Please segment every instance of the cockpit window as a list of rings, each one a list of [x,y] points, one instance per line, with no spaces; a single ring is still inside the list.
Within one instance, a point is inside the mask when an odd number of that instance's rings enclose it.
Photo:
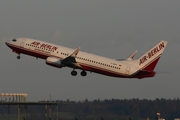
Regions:
[[[16,42],[18,40],[14,39],[12,41]]]

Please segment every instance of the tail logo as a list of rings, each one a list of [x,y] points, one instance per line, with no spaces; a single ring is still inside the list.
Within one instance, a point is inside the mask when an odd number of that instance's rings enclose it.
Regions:
[[[160,43],[157,47],[156,45],[152,50],[147,53],[148,54],[144,56],[140,59],[139,64],[140,65],[141,65],[147,61],[147,60],[151,58],[158,53],[165,47],[164,42]]]

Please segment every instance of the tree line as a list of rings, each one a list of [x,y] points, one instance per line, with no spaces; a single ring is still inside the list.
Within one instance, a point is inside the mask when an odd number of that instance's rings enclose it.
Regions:
[[[158,112],[160,113],[162,118],[169,119],[180,118],[180,100],[178,99],[170,100],[172,99],[161,99],[149,100],[145,99],[141,100],[137,98],[138,99],[125,99],[121,100],[117,99],[109,99],[111,100],[106,99],[101,101],[101,100],[88,101],[87,99],[83,102],[76,102],[67,100],[66,102],[70,103],[69,105],[60,107],[60,111],[68,112],[73,113],[80,116],[98,115],[102,117],[103,115],[107,117],[110,116],[116,116],[117,118],[124,117],[125,119],[129,118],[133,119],[144,119],[148,117],[151,119],[156,119],[156,113]]]
[[[178,98],[173,100],[169,99],[158,99],[152,100],[144,99],[140,99],[136,98],[138,99],[108,99],[102,100],[98,99],[91,101],[87,99],[83,101],[72,101],[68,100],[64,101],[55,101],[53,102],[58,102],[59,119],[57,120],[76,120],[74,119],[81,120],[144,120],[148,118],[151,120],[156,120],[157,118],[156,112],[157,113],[158,111],[161,115],[161,117],[169,120],[173,120],[175,118],[180,118],[180,101]],[[44,107],[45,106],[39,106],[31,105],[33,106],[28,106],[28,120],[43,119],[45,114]],[[52,110],[52,118],[56,116],[55,114],[56,106],[51,106]],[[11,109],[10,113],[13,114],[17,113],[17,108],[11,108]],[[3,108],[0,109],[3,110]]]

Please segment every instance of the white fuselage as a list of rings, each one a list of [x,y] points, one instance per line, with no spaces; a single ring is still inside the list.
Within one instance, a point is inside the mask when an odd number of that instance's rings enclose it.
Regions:
[[[117,60],[108,58],[92,54],[85,52],[79,51],[76,57],[75,58],[76,64],[80,67],[70,65],[66,65],[64,66],[71,67],[74,69],[81,69],[84,71],[88,71],[116,77],[140,78],[141,77],[135,76],[134,75],[141,69],[138,65],[138,61],[136,60],[130,60],[132,61],[124,60],[119,61]],[[46,42],[33,39],[25,38],[18,38],[13,40],[5,43],[16,53],[19,54],[21,53],[33,56],[37,58],[41,58],[47,60],[48,57],[52,58],[52,57],[60,60],[64,60],[74,52],[74,49],[69,48],[53,44]]]
[[[96,55],[85,52],[79,51],[79,52],[76,58],[76,62],[81,65],[84,70],[103,74],[111,76],[120,77],[126,77],[132,74],[138,70],[132,70],[132,64],[128,64],[128,61],[118,61],[114,59],[111,59]],[[16,52],[22,53],[34,56],[38,58],[47,59],[47,57],[56,57],[61,59],[65,59],[67,57],[72,53],[73,53],[74,49],[69,48],[53,44],[37,40],[24,38],[20,38],[20,40],[17,39],[17,42],[13,42],[9,43],[9,45],[11,44],[12,49]]]

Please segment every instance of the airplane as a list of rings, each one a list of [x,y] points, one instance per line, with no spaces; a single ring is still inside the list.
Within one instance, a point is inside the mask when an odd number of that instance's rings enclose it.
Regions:
[[[104,75],[113,77],[126,78],[136,78],[140,79],[150,77],[154,77],[156,73],[154,70],[167,44],[167,41],[163,40],[162,40],[140,57],[137,59],[133,59],[137,52],[138,51],[136,51],[126,59],[122,60],[118,59],[112,59],[85,52],[81,51],[80,52],[80,47],[76,48],[75,50],[70,48],[42,41],[29,38],[16,38],[6,42],[4,43],[10,48],[11,48],[14,53],[18,54],[17,59],[20,59],[20,54],[25,54],[36,57],[36,58],[40,58],[45,60],[47,65],[53,66],[58,68],[69,67],[73,69],[71,73],[72,76],[76,76],[77,74],[76,68],[82,70],[80,74],[82,75],[80,76],[86,76],[88,71],[101,74]]]

